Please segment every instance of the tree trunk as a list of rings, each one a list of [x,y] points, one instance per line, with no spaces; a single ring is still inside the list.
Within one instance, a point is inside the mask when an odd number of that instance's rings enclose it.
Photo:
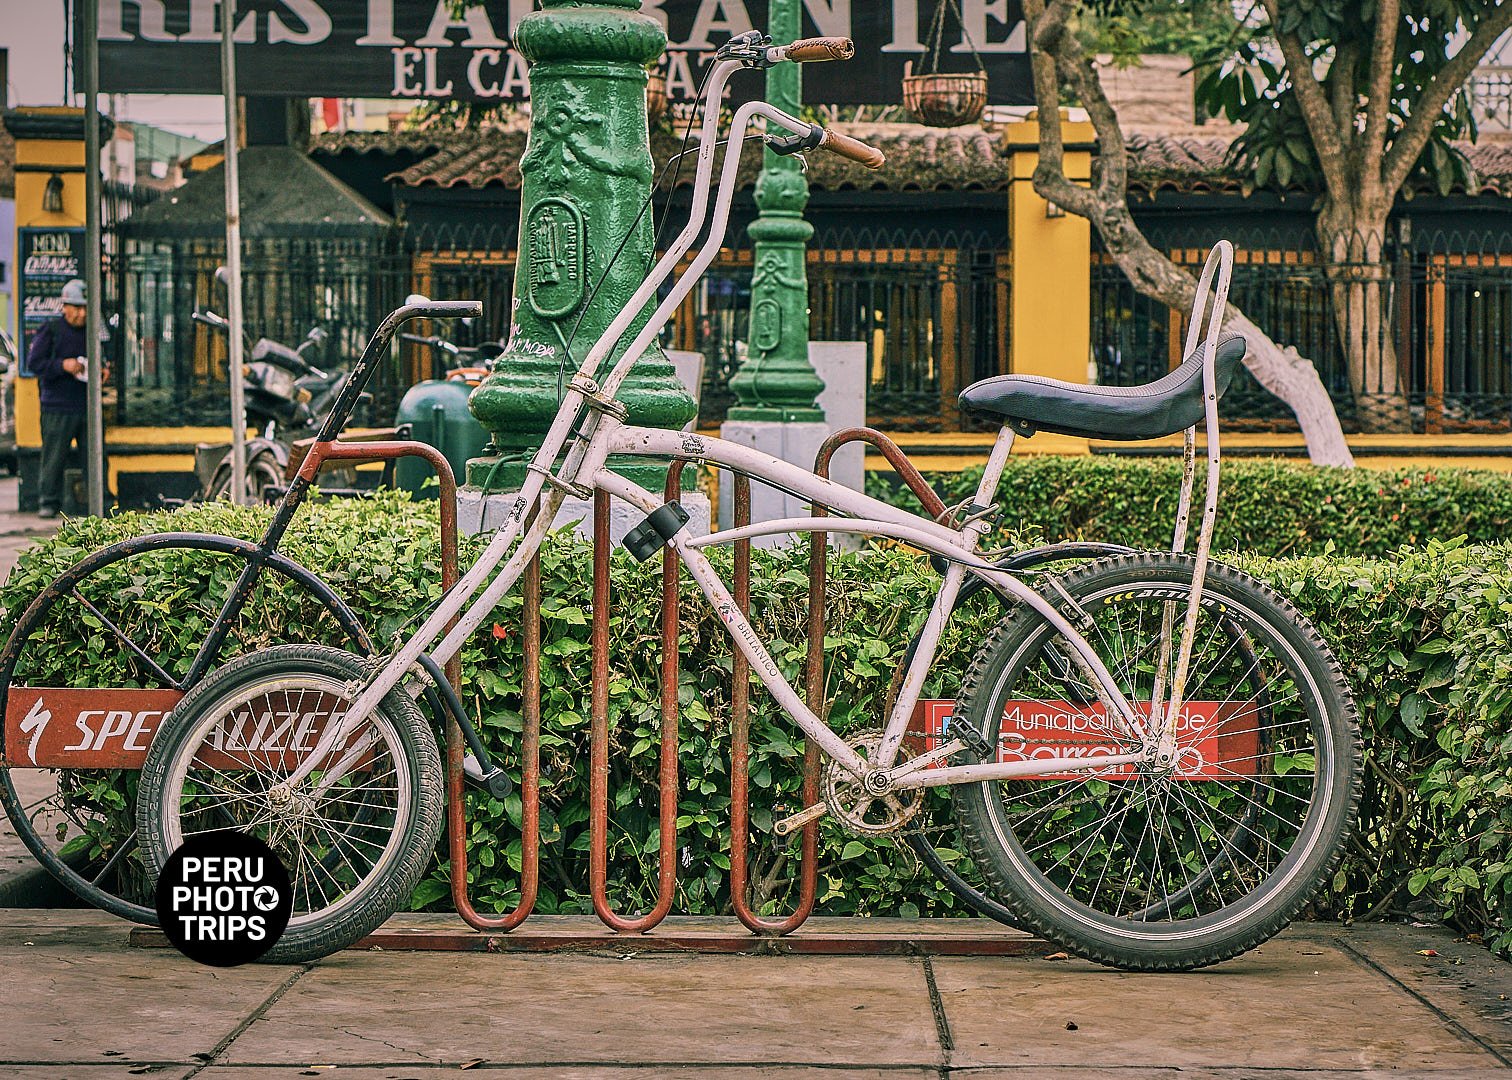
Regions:
[[[1301,430],[1312,463],[1353,468],[1354,462],[1331,400],[1314,364],[1291,347],[1281,347],[1230,303],[1224,322],[1224,329],[1242,334],[1249,343],[1244,363],[1255,379],[1292,409]],[[1139,291],[1179,311],[1189,311],[1196,295],[1196,281],[1148,243],[1124,207],[1112,207],[1096,223],[1108,252]]]
[[[1198,282],[1150,244],[1134,220],[1128,205],[1128,154],[1116,111],[1103,89],[1095,64],[1067,27],[1077,5],[1074,0],[1023,0],[1025,15],[1030,20],[1031,64],[1039,113],[1039,160],[1033,176],[1034,189],[1043,197],[1091,221],[1108,251],[1139,292],[1178,310],[1191,310]],[[1259,383],[1289,406],[1296,416],[1313,463],[1351,468],[1354,463],[1331,400],[1312,363],[1292,349],[1282,349],[1231,304],[1225,314],[1225,326],[1244,334],[1248,343],[1246,365]],[[1065,171],[1058,109],[1063,85],[1070,88],[1081,102],[1097,135],[1099,154],[1090,188],[1071,182]]]
[[[1385,221],[1374,215],[1364,217],[1342,214],[1336,216],[1326,210],[1319,216],[1319,241],[1325,259],[1335,321],[1361,429],[1376,432],[1411,432],[1411,420],[1406,379],[1400,369],[1393,328],[1394,272],[1386,258]]]

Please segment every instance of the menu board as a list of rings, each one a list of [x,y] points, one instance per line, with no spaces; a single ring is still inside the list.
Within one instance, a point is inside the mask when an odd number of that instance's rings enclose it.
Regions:
[[[21,316],[20,375],[32,376],[27,360],[32,338],[44,324],[62,313],[61,291],[67,282],[84,276],[85,229],[79,227],[26,227],[18,230],[19,247],[18,260],[20,271],[18,280],[19,306]]]

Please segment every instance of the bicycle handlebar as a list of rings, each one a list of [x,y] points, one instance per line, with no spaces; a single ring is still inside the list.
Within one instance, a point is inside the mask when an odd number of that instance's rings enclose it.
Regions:
[[[871,170],[880,170],[885,164],[886,158],[882,151],[861,141],[829,129],[824,129],[817,148],[858,163]]]
[[[807,133],[787,136],[775,136],[768,134],[765,141],[769,149],[781,156],[788,156],[806,150],[822,149],[875,170],[882,168],[886,160],[882,151],[858,140],[827,129],[818,124],[811,124]]]
[[[845,37],[817,37],[797,40],[788,45],[777,50],[782,54],[780,58],[800,63],[829,61],[833,60],[844,61],[852,59],[856,51],[853,40]]]
[[[411,295],[403,305],[389,313],[374,332],[357,363],[351,370],[317,437],[317,441],[328,442],[335,439],[349,417],[364,387],[401,326],[412,319],[479,317],[484,305],[479,301],[433,301],[421,295]]]
[[[483,309],[482,301],[432,301],[419,295],[412,295],[404,306],[391,313],[390,317],[399,316],[401,322],[416,318],[475,318],[481,316]]]
[[[467,350],[435,335],[424,336],[406,332],[401,332],[397,335],[401,340],[432,348],[456,357]]]

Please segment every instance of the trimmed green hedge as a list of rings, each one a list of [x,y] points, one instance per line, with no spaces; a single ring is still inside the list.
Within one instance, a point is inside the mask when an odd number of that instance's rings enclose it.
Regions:
[[[1336,648],[1359,699],[1370,751],[1362,827],[1340,872],[1313,908],[1320,917],[1442,914],[1505,948],[1512,944],[1512,798],[1512,679],[1507,625],[1512,619],[1512,548],[1429,544],[1423,549],[1377,559],[1330,556],[1238,559],[1291,597]],[[545,550],[542,912],[587,912],[588,553],[586,545],[562,533]],[[611,896],[621,910],[643,909],[652,901],[655,856],[659,562],[638,566],[621,554],[613,563],[614,609]],[[718,621],[690,586],[683,601],[680,841],[685,864],[676,907],[686,913],[727,911],[729,649]],[[384,637],[435,598],[438,557],[434,506],[387,495],[367,503],[335,502],[302,511],[283,550],[326,576]],[[874,724],[889,677],[935,578],[923,559],[897,549],[836,558],[829,587],[832,720],[840,730]],[[820,911],[829,914],[957,914],[956,901],[891,843],[854,839],[826,826],[821,854]],[[257,536],[267,512],[223,505],[68,524],[55,539],[27,553],[0,592],[0,615],[8,623],[44,582],[85,552],[126,536],[172,528]],[[784,910],[796,868],[766,834],[774,813],[796,810],[799,750],[789,725],[763,693],[753,694],[753,877],[769,910]],[[464,650],[465,699],[481,718],[485,737],[516,770],[520,712],[519,597],[512,596]],[[468,837],[475,899],[483,910],[509,910],[518,899],[520,802],[472,794]],[[801,617],[806,608],[806,549],[755,553],[754,622],[791,679],[802,663]],[[41,661],[36,676],[63,673],[83,684],[116,670],[118,654],[98,630],[82,627]],[[165,624],[157,645],[163,662],[185,666],[205,617],[186,596],[141,615]],[[330,640],[332,631],[305,625],[306,615],[271,603],[237,635],[240,650],[305,637]],[[979,615],[955,619],[928,695],[949,696],[984,631]],[[416,908],[446,906],[445,864],[438,862],[412,899]],[[166,595],[190,591],[197,572],[188,566],[136,587]]]
[[[1512,536],[1512,474],[1462,469],[1321,469],[1305,463],[1272,458],[1232,458],[1223,462],[1215,549],[1260,552],[1271,555],[1341,553],[1380,556],[1407,546],[1464,535],[1472,542],[1496,543]],[[1036,456],[1011,458],[999,491],[1003,529],[1015,537],[1109,541],[1147,549],[1164,549],[1170,546],[1181,477],[1180,459],[1161,458]],[[973,495],[982,472],[980,466],[957,473],[931,473],[926,477],[949,506]],[[890,474],[868,474],[868,493],[917,511],[917,500]],[[1205,489],[1205,465],[1199,460],[1198,501]]]

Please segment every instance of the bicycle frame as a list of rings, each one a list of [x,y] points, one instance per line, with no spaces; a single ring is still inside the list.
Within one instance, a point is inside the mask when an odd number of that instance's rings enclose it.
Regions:
[[[614,396],[633,365],[715,258],[724,240],[741,148],[754,118],[804,136],[814,128],[761,101],[745,103],[734,114],[712,214],[709,205],[720,100],[729,77],[743,62],[718,60],[709,80],[689,223],[588,353],[565,389],[563,401],[504,522],[478,559],[440,605],[363,686],[338,724],[333,724],[285,782],[290,789],[308,778],[428,653],[436,663],[448,662],[518,580],[543,543],[566,493],[583,499],[600,490],[649,515],[666,501],[607,469],[609,455],[681,460],[722,467],[843,515],[779,519],[694,537],[685,525],[667,540],[767,690],[809,739],[849,773],[886,791],[1005,779],[1160,761],[1171,749],[1200,591],[1193,595],[1175,663],[1170,710],[1156,693],[1146,715],[1127,699],[1093,648],[1058,609],[1018,578],[979,557],[976,545],[991,526],[978,515],[956,529],[891,506],[760,451],[716,438],[626,425],[626,411]],[[888,719],[876,760],[863,759],[810,708],[784,676],[704,553],[708,547],[779,533],[855,533],[897,540],[949,561]],[[895,762],[965,574],[976,574],[1004,595],[1033,609],[1060,634],[1109,717],[1139,750],[1119,755],[946,765],[947,758],[966,747],[958,738],[898,766]],[[1206,335],[1204,383],[1209,431],[1210,477],[1216,481],[1217,448],[1214,361],[1231,254],[1225,254],[1219,276],[1220,293]],[[711,220],[708,236],[698,253],[600,383],[594,376]],[[1005,425],[994,442],[974,500],[979,507],[992,506],[1015,437]],[[1217,486],[1210,483],[1198,556],[1205,567]],[[1190,505],[1194,435],[1188,431],[1181,534]],[[1197,302],[1204,303],[1214,267],[1210,258]],[[418,694],[426,681],[418,677],[410,688]],[[1170,654],[1168,639],[1162,657],[1162,673]],[[320,786],[333,782],[328,768]]]

